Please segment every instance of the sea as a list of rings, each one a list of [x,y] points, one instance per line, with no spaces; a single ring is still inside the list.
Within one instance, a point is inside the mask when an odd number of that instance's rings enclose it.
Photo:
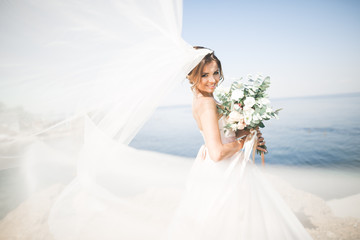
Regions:
[[[261,129],[269,152],[265,156],[265,163],[273,165],[300,166],[306,166],[326,168],[360,169],[360,93],[293,98],[271,99],[271,103],[274,109],[282,108],[279,115],[280,119],[272,119],[265,122],[265,128]],[[193,118],[190,104],[189,105],[173,106],[159,107],[129,145],[136,148],[155,151],[164,153],[186,157],[191,159],[195,158],[200,147],[204,141]],[[255,159],[260,162],[260,155]]]
[[[273,119],[265,122],[265,128],[261,129],[269,152],[265,156],[265,167],[274,166],[273,169],[286,168],[286,170],[273,172],[298,188],[315,194],[327,200],[358,194],[360,190],[360,110],[360,93],[296,98],[270,99],[274,109],[283,108],[280,113],[280,120]],[[130,144],[134,148],[154,151],[183,157],[183,161],[193,161],[204,141],[192,116],[191,105],[173,106],[159,107],[138,133]],[[58,183],[66,185],[76,176],[76,169],[72,167],[44,164],[36,167],[29,179],[29,174],[24,174],[24,168],[14,165],[0,170],[0,220],[17,207],[33,193]],[[4,163],[8,163],[16,159],[0,159]],[[260,165],[260,156],[257,156],[255,162]],[[311,184],[303,179],[310,179]]]

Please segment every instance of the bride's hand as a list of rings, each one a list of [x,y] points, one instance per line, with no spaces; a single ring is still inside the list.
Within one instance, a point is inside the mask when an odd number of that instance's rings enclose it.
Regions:
[[[248,135],[250,134],[250,130],[238,130],[235,132],[236,138],[241,138],[245,139],[247,136]]]
[[[258,150],[265,153],[267,150],[261,146],[264,146],[266,142],[265,142],[261,132],[259,129],[259,127],[258,127],[254,129],[257,130],[258,144],[256,148]],[[250,130],[238,130],[234,133],[236,133],[236,138],[244,137],[242,138],[244,139],[250,134]]]
[[[256,148],[258,150],[265,153],[266,151],[267,153],[267,150],[261,146],[265,145],[265,142],[261,132],[259,129],[259,127],[257,127],[256,130],[257,130],[258,144]]]

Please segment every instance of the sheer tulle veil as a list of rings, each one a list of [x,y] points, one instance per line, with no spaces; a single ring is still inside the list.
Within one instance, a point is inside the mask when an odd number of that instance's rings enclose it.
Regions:
[[[27,175],[39,169],[39,158],[50,164],[61,164],[76,160],[76,177],[64,190],[53,206],[49,218],[49,227],[56,239],[72,239],[78,237],[85,239],[132,239],[136,235],[157,236],[156,228],[148,222],[157,223],[156,217],[148,209],[139,207],[139,195],[148,193],[150,187],[176,184],[175,176],[180,170],[176,163],[164,168],[169,162],[151,153],[132,149],[128,144],[154,111],[164,95],[172,89],[176,83],[184,80],[188,72],[210,51],[206,49],[195,50],[181,38],[182,16],[182,4],[181,0],[64,1],[29,0],[1,2],[0,14],[1,50],[0,61],[1,81],[0,85],[1,115],[3,137],[2,162],[12,160],[22,166],[27,165]],[[47,140],[52,136],[60,136],[74,146],[72,150],[61,148],[54,150]]]

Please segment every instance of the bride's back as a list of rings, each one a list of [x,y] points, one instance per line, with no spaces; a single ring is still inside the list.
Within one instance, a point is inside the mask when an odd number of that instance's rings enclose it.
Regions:
[[[215,100],[211,97],[204,96],[200,95],[194,95],[193,101],[192,104],[192,113],[193,117],[195,120],[200,131],[202,131],[202,126],[200,118],[200,114],[205,111],[216,111],[216,107],[215,108],[213,107],[217,105],[216,104]],[[220,117],[217,112],[216,112],[217,120]]]

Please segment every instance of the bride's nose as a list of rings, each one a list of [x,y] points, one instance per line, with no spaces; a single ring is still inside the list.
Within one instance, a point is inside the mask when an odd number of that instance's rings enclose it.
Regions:
[[[215,77],[213,76],[212,75],[209,79],[210,84],[211,83],[215,83],[216,81]]]

